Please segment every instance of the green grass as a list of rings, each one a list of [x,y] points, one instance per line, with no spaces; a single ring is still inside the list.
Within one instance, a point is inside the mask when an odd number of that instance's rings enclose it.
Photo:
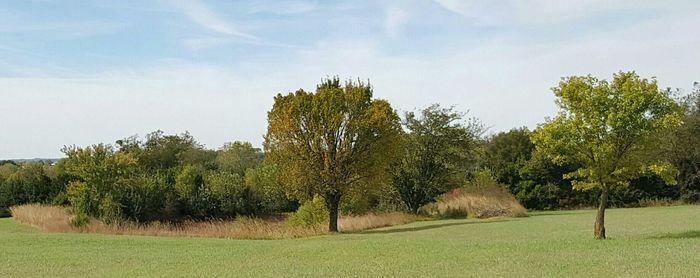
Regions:
[[[595,211],[589,210],[533,213],[529,218],[497,219],[488,221],[458,220],[427,221],[355,234],[342,234],[290,240],[240,240],[99,235],[93,234],[48,234],[17,223],[10,219],[0,219],[0,277],[79,276],[110,276],[121,277],[144,276],[265,276],[269,277],[310,276],[394,276],[403,277],[426,276],[448,276],[585,277],[691,277],[700,274],[700,206],[624,209],[610,209],[607,215],[607,230],[610,240],[596,241],[591,238]]]

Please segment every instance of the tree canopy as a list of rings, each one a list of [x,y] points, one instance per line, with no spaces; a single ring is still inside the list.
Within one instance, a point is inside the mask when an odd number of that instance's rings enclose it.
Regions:
[[[553,161],[560,164],[572,161],[582,164],[580,168],[567,174],[566,177],[572,179],[574,187],[581,190],[596,189],[601,191],[599,210],[594,231],[595,238],[605,239],[604,215],[609,193],[615,187],[628,186],[631,179],[646,174],[655,174],[672,183],[675,173],[673,166],[650,155],[653,151],[651,144],[660,132],[666,131],[677,126],[681,123],[679,106],[670,96],[668,91],[660,90],[655,79],[640,78],[635,72],[621,72],[614,75],[611,83],[591,76],[576,76],[565,78],[553,90],[560,110],[558,115],[540,126],[532,136],[537,151],[544,154]]]
[[[465,115],[456,111],[452,108],[443,108],[435,104],[420,111],[419,115],[413,112],[406,112],[403,124],[407,132],[403,137],[404,145],[403,156],[394,163],[392,169],[393,185],[410,211],[416,213],[421,206],[433,201],[439,195],[461,185],[469,167],[474,165],[477,158],[476,154],[479,138],[483,130],[481,125],[478,121],[465,119]]]
[[[300,200],[311,200],[314,195],[319,195],[325,199],[330,214],[329,231],[337,231],[338,206],[341,199],[351,189],[367,185],[371,185],[373,181],[386,178],[386,169],[395,156],[395,150],[399,142],[401,131],[399,118],[387,101],[373,98],[373,91],[370,84],[359,81],[347,81],[343,83],[337,78],[322,80],[314,93],[301,90],[285,95],[280,94],[276,96],[272,110],[268,114],[268,127],[264,145],[266,156],[280,167],[280,177],[289,194]]]

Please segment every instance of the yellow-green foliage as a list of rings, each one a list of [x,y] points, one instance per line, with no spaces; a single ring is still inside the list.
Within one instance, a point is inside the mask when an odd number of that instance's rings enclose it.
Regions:
[[[280,94],[275,97],[272,109],[268,114],[268,127],[264,145],[267,159],[279,166],[281,181],[289,195],[303,201],[316,194],[325,197],[332,214],[337,215],[340,200],[353,188],[374,185],[376,181],[388,179],[386,169],[397,153],[396,149],[401,133],[399,118],[388,102],[384,100],[373,99],[372,87],[366,83],[349,81],[342,84],[338,78],[325,80],[317,86],[315,93],[308,92],[301,90],[285,95]],[[328,228],[334,231],[337,227],[337,218],[333,217]]]
[[[681,121],[681,109],[666,91],[659,89],[655,79],[648,80],[640,77],[634,72],[621,72],[614,75],[612,82],[601,80],[591,76],[576,76],[565,78],[553,90],[560,108],[559,115],[540,126],[531,137],[537,151],[557,163],[574,162],[584,166],[566,175],[572,181],[575,188],[583,190],[597,188],[606,192],[616,186],[627,186],[629,180],[644,174],[656,174],[671,184],[677,171],[667,162],[653,160],[653,154],[659,151],[660,144],[656,144],[651,140],[660,138],[659,134],[679,125]]]
[[[290,226],[312,226],[323,223],[328,221],[329,215],[325,202],[322,197],[316,196],[310,201],[308,201],[299,207],[297,211],[290,215],[287,221]]]

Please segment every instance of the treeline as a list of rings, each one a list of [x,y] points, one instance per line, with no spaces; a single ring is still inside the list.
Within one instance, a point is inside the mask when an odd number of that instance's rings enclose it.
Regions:
[[[0,211],[6,214],[10,206],[26,203],[49,203],[71,207],[81,221],[93,216],[109,223],[225,218],[247,215],[257,216],[296,211],[300,205],[317,197],[322,198],[332,213],[360,214],[372,211],[409,211],[415,213],[442,194],[462,186],[476,175],[487,174],[506,188],[528,209],[553,209],[597,206],[600,191],[595,190],[577,191],[565,176],[581,167],[575,160],[558,163],[536,150],[531,131],[524,127],[490,135],[480,122],[452,108],[435,105],[399,116],[386,101],[372,99],[372,90],[369,84],[331,79],[319,85],[315,94],[301,91],[275,97],[275,105],[268,116],[269,124],[264,151],[246,142],[232,142],[216,150],[204,148],[189,133],[169,135],[157,130],[143,138],[132,136],[115,142],[84,147],[69,146],[62,149],[66,157],[57,162],[18,163],[3,161],[0,166]],[[626,187],[618,187],[610,194],[610,206],[637,206],[643,199],[661,199],[700,202],[700,86],[696,86],[693,93],[676,101],[683,110],[683,123],[658,139],[656,159],[671,162],[678,171],[677,185],[669,186],[664,179],[652,173],[636,177]]]

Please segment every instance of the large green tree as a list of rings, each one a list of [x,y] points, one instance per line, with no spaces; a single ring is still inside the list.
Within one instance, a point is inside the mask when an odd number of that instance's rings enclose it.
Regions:
[[[610,192],[616,187],[628,186],[630,180],[641,175],[652,173],[665,178],[667,182],[672,183],[676,172],[670,164],[651,157],[653,139],[658,137],[659,133],[680,125],[680,108],[669,95],[668,91],[660,90],[655,79],[640,78],[635,72],[621,72],[614,75],[611,83],[591,76],[576,76],[565,78],[553,90],[560,110],[558,115],[540,126],[532,136],[537,151],[547,156],[556,163],[578,162],[583,167],[565,176],[573,180],[573,186],[577,189],[596,189],[600,191],[599,207],[594,227],[594,235],[596,239],[605,239],[606,235],[604,226],[605,212]]]
[[[439,195],[459,186],[464,179],[464,174],[460,177],[476,159],[475,153],[482,130],[482,126],[478,121],[465,119],[465,115],[456,111],[452,108],[443,108],[436,104],[421,110],[419,114],[409,112],[405,114],[404,124],[405,130],[403,156],[393,164],[391,169],[393,185],[410,211],[416,213],[421,206],[433,201]]]
[[[264,145],[266,157],[280,167],[280,178],[288,193],[300,200],[310,200],[316,194],[324,198],[329,211],[329,231],[338,231],[337,221],[339,204],[342,198],[350,189],[373,184],[378,179],[386,178],[388,163],[394,159],[401,132],[399,118],[387,101],[374,99],[372,87],[368,83],[348,81],[343,83],[337,78],[323,80],[317,87],[315,94],[301,90],[285,95],[280,94],[275,97],[272,109],[268,114],[268,127]]]

